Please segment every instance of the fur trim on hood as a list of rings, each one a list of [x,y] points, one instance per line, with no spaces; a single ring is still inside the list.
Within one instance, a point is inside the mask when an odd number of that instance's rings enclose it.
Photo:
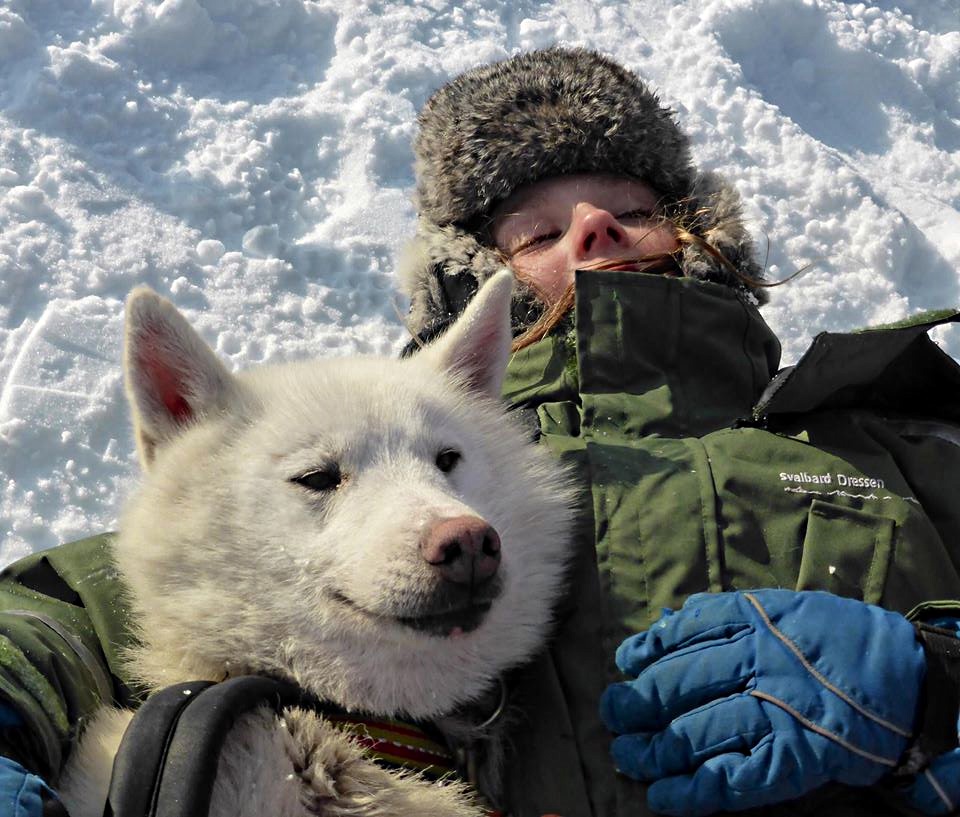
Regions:
[[[581,49],[549,48],[470,70],[441,87],[427,102],[419,116],[419,132],[415,145],[419,221],[415,238],[400,261],[401,283],[412,301],[408,327],[416,334],[428,334],[460,313],[482,282],[505,265],[487,237],[484,221],[494,206],[524,185],[553,176],[584,172],[608,173],[637,178],[654,188],[690,231],[721,252],[742,273],[754,279],[761,277],[742,218],[737,191],[715,174],[699,174],[691,163],[689,141],[678,127],[672,114],[636,75],[601,54]],[[751,288],[699,247],[685,246],[681,264],[687,275],[724,283],[765,301],[763,291]],[[515,332],[527,328],[543,310],[530,291],[518,286],[513,315]]]

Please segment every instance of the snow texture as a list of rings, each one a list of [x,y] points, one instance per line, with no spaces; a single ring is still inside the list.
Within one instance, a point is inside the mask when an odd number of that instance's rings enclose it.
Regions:
[[[405,302],[395,292],[394,259],[413,226],[411,150],[415,113],[435,87],[469,66],[556,43],[588,46],[611,54],[651,80],[691,135],[698,163],[735,179],[773,279],[810,265],[804,276],[774,291],[765,316],[784,341],[784,362],[795,361],[815,333],[883,322],[960,301],[960,18],[956,0],[885,0],[872,5],[824,0],[623,0],[619,2],[490,0],[343,3],[318,0],[1,0],[0,22],[0,565],[37,549],[113,527],[137,474],[120,373],[121,304],[134,284],[149,284],[181,307],[231,367],[316,355],[395,353],[403,341]],[[941,329],[936,338],[951,355],[960,356],[960,335]]]

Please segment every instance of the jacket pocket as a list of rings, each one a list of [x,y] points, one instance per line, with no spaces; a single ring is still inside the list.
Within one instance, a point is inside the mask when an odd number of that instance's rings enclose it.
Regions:
[[[874,604],[880,604],[886,582],[896,525],[894,521],[887,517],[814,499],[809,510],[796,590],[822,590]]]

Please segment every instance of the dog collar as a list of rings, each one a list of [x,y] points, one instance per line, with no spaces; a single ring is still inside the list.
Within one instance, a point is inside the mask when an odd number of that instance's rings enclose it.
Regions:
[[[376,718],[359,715],[322,712],[325,718],[338,729],[349,734],[373,759],[391,767],[412,770],[431,779],[438,779],[460,773],[454,754],[442,743],[420,725],[389,718]],[[487,807],[486,817],[504,817],[503,812]],[[478,791],[477,797],[483,799]]]
[[[391,766],[410,769],[433,778],[437,778],[456,772],[453,754],[438,740],[420,725],[393,719],[369,717],[352,713],[348,714],[331,713],[321,710],[325,718],[338,729],[349,734],[371,757]]]

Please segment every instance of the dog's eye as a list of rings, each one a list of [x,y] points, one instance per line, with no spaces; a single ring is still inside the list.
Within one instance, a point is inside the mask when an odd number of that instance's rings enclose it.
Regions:
[[[448,473],[453,470],[461,458],[461,454],[457,451],[453,449],[443,449],[437,454],[436,461],[436,465],[441,472]]]
[[[309,471],[296,477],[291,478],[291,481],[311,490],[319,492],[329,491],[337,488],[342,483],[342,476],[339,468],[336,464],[319,469]]]

